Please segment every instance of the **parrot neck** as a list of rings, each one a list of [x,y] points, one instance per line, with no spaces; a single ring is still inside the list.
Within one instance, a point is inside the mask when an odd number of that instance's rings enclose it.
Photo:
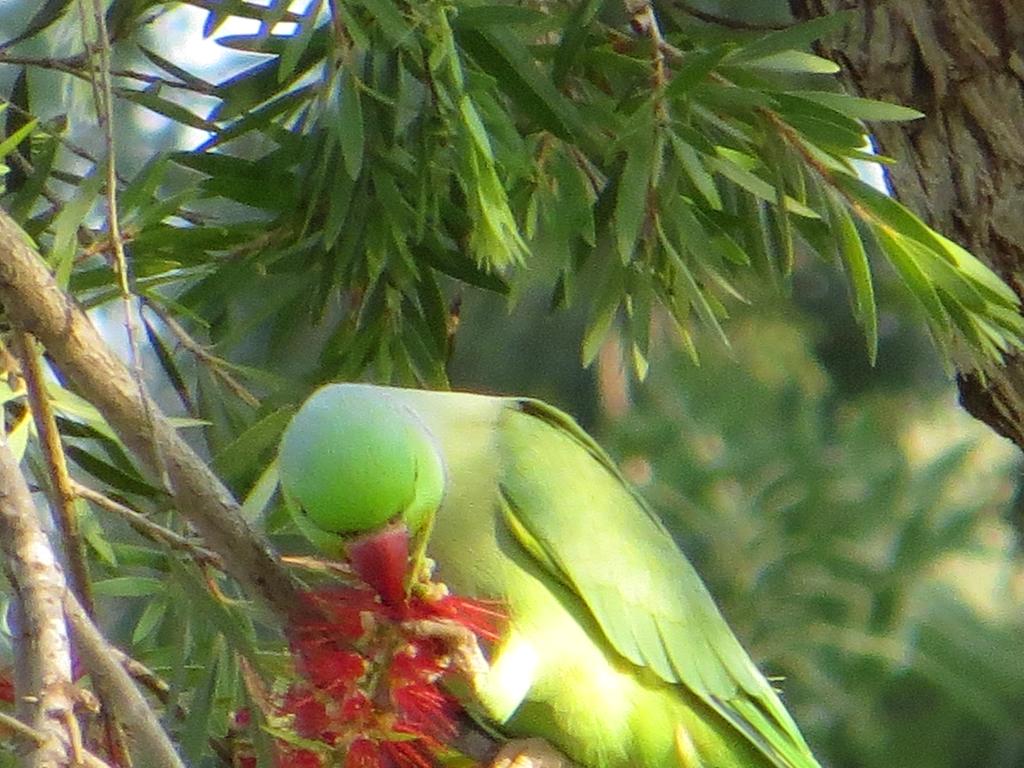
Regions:
[[[393,607],[402,605],[406,598],[406,579],[409,568],[409,532],[404,524],[395,524],[373,533],[364,535],[349,542],[345,548],[354,571],[363,581],[376,590],[384,604]]]

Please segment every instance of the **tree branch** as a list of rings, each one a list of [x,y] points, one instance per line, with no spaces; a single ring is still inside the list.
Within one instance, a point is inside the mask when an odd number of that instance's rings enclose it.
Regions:
[[[20,360],[30,408],[39,436],[50,481],[50,503],[60,529],[64,552],[70,574],[70,585],[87,611],[93,614],[93,600],[89,575],[80,529],[74,504],[75,496],[56,422],[45,387],[43,372],[35,347],[34,339],[27,333],[17,331],[14,335],[14,348]]]
[[[70,591],[64,591],[64,609],[74,633],[76,650],[98,689],[102,692],[105,700],[111,702],[119,721],[123,723],[139,751],[146,756],[145,764],[161,768],[186,768],[181,760],[149,705],[121,666],[120,657],[103,637]]]
[[[165,479],[179,511],[192,523],[209,547],[221,555],[229,571],[250,593],[262,597],[284,619],[300,605],[293,580],[276,559],[267,542],[248,526],[231,494],[197,454],[184,441],[124,365],[108,347],[81,308],[60,289],[37,252],[27,244],[27,236],[8,215],[0,211],[0,298],[10,319],[42,342],[61,371],[74,383],[80,393],[98,408],[124,443],[154,475],[158,473],[162,458],[167,473]]]
[[[211,566],[220,570],[225,570],[223,560],[218,554],[198,545],[187,537],[157,524],[141,513],[87,486],[72,480],[72,488],[75,495],[88,501],[100,508],[117,515],[126,520],[136,531],[150,539],[186,553],[199,564]]]
[[[18,719],[43,738],[23,745],[24,765],[33,768],[56,768],[69,763],[69,741],[67,725],[74,716],[71,692],[73,688],[70,649],[61,601],[66,589],[63,575],[47,539],[40,527],[28,487],[0,430],[0,550],[3,554],[3,566],[14,592],[16,615],[14,638],[15,667],[15,685]]]

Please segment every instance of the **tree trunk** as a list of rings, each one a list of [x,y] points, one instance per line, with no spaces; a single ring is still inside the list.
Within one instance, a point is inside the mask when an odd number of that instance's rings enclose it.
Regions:
[[[790,0],[791,11],[802,20],[850,7],[860,11],[842,36],[836,35],[821,45],[821,52],[839,64],[848,90],[863,96],[905,104],[926,113],[927,118],[916,122],[872,125],[881,152],[900,161],[888,171],[896,196],[936,229],[963,245],[995,269],[1020,297],[1024,297],[1024,3],[1019,0],[905,0],[853,2],[849,0]],[[966,372],[959,377],[961,402],[968,411],[1024,449],[1024,354],[1009,357],[1005,366],[980,375]]]

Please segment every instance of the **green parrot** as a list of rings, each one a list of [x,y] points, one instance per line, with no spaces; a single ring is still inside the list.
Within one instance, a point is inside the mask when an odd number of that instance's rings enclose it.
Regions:
[[[629,486],[605,452],[565,413],[534,399],[401,389],[359,384],[332,384],[319,389],[299,410],[283,435],[278,457],[282,488],[301,508],[321,547],[341,555],[352,542],[401,525],[409,532],[413,557],[428,556],[436,565],[435,578],[461,596],[501,601],[508,625],[491,652],[486,672],[473,678],[469,707],[510,736],[542,738],[585,768],[820,768],[778,695],[732,634],[697,573],[643,499]]]

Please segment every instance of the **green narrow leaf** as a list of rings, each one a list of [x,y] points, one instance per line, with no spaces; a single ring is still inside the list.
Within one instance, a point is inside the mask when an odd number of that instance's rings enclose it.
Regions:
[[[404,354],[405,361],[411,370],[411,382],[433,389],[449,389],[448,379],[444,367],[444,361],[432,347],[432,340],[426,324],[414,314],[404,320],[400,342]]]
[[[354,193],[356,189],[356,183],[348,172],[342,173],[336,172],[332,174],[334,183],[329,192],[328,207],[326,218],[323,227],[323,243],[325,250],[331,249],[336,244],[350,213]]]
[[[704,80],[735,46],[731,44],[722,44],[706,50],[686,53],[681,64],[676,68],[669,83],[665,89],[665,97],[670,98],[675,98],[685,95]]]
[[[906,121],[919,119],[925,116],[922,112],[905,106],[839,93],[824,91],[788,91],[791,95],[820,104],[844,115],[849,118],[868,121]]]
[[[86,218],[96,202],[105,177],[101,169],[97,166],[92,169],[90,175],[81,180],[74,197],[62,207],[53,222],[54,237],[51,247],[50,258],[58,284],[62,287],[67,286],[77,250],[78,241],[77,236],[79,227]]]
[[[0,48],[6,49],[43,31],[61,18],[71,4],[73,0],[47,0],[37,10],[21,33],[3,43]]]
[[[268,464],[251,488],[241,504],[240,513],[243,518],[250,523],[254,524],[262,518],[277,488],[278,482],[278,472],[276,458]]]
[[[724,260],[742,266],[747,266],[751,263],[749,255],[737,242],[713,213],[694,207],[692,211],[704,228],[711,232],[710,244]]]
[[[232,441],[217,453],[213,461],[213,465],[221,476],[229,480],[235,479],[252,470],[262,456],[277,445],[280,436],[294,412],[290,405],[268,413],[247,428]]]
[[[614,226],[617,252],[623,264],[631,260],[646,215],[653,161],[652,152],[654,142],[641,131],[631,138],[626,149],[626,159],[618,184],[614,216]]]
[[[621,263],[613,254],[603,253],[601,255],[605,260],[605,267],[599,283],[601,288],[585,332],[581,350],[583,367],[588,367],[596,357],[615,320],[625,288],[625,277]]]
[[[336,116],[337,136],[347,174],[354,180],[358,178],[362,169],[364,148],[364,125],[359,90],[352,73],[347,70],[341,76],[337,97],[338,107]]]
[[[93,590],[96,595],[111,597],[144,597],[163,593],[166,585],[162,579],[139,576],[121,576],[93,582]]]
[[[693,306],[704,325],[712,331],[726,348],[730,348],[730,343],[703,291],[697,283],[681,255],[670,241],[661,225],[660,219],[656,219],[655,224],[659,240],[674,265]]]
[[[68,456],[86,472],[112,487],[125,492],[151,496],[159,494],[159,490],[136,476],[131,475],[94,455],[79,446],[69,445],[64,448]]]
[[[933,282],[937,288],[941,288],[967,310],[972,313],[983,315],[987,312],[988,305],[984,298],[975,288],[968,276],[946,261],[945,257],[910,239],[904,239],[902,243],[913,256],[923,271]]]
[[[157,357],[158,361],[179,399],[188,413],[194,413],[194,408],[188,388],[174,360],[171,352],[167,347],[149,319],[145,314],[141,313],[144,328],[150,345]]]
[[[914,257],[906,248],[900,235],[884,226],[874,226],[873,230],[887,256],[917,300],[922,304],[937,331],[949,333],[949,318],[933,285]]]
[[[486,129],[473,103],[468,95],[464,94],[459,102],[459,109],[461,115],[475,146],[488,162],[493,162],[493,153]]]
[[[322,0],[312,0],[297,22],[297,31],[291,35],[281,56],[277,75],[279,83],[287,81],[294,72],[300,57],[311,41],[315,28],[315,23],[322,4]]]
[[[942,255],[952,262],[953,258],[937,234],[908,209],[886,194],[860,179],[844,173],[837,173],[832,176],[833,182],[844,192],[862,205],[869,212],[869,217],[874,223],[883,225],[888,230],[921,243]]]
[[[38,123],[38,119],[33,118],[3,140],[0,144],[0,159],[4,158],[8,154],[12,151],[34,130]]]
[[[777,191],[774,186],[750,171],[745,169],[730,159],[722,157],[711,157],[708,161],[714,169],[736,184],[757,197],[773,204],[777,204],[778,196]],[[810,218],[820,218],[819,214],[805,205],[789,196],[784,196],[785,209],[793,214]]]
[[[104,438],[114,445],[120,446],[120,441],[110,428],[105,419],[93,405],[76,394],[62,387],[55,381],[47,381],[47,393],[59,414],[81,423],[94,432],[86,436]]]
[[[819,74],[834,74],[840,71],[840,67],[832,61],[806,52],[791,50],[787,50],[754,59],[745,58],[742,63],[744,67],[792,73]]]
[[[449,276],[474,286],[497,293],[507,295],[510,289],[508,282],[500,274],[483,269],[460,249],[444,246],[429,236],[422,245],[413,249],[414,256],[422,259],[433,268]]]
[[[188,716],[185,721],[181,736],[181,745],[182,753],[189,765],[198,765],[201,759],[209,750],[209,726],[215,698],[214,692],[220,664],[220,653],[223,643],[223,636],[217,635],[211,645],[206,658],[192,659],[192,663],[198,663],[203,673],[200,685],[194,691],[189,704]]]
[[[592,23],[605,4],[606,0],[586,0],[577,4],[575,9],[569,17],[563,29],[558,47],[555,52],[552,74],[552,78],[557,87],[561,87],[584,45]]]
[[[311,84],[286,92],[278,98],[273,98],[257,108],[246,111],[243,115],[226,127],[222,128],[197,148],[197,152],[205,152],[249,132],[267,129],[278,116],[296,109],[318,91],[319,84]]]
[[[421,310],[424,321],[430,330],[431,345],[438,357],[443,359],[448,354],[449,334],[449,313],[444,296],[433,274],[428,270],[422,270],[416,285],[416,292],[417,302]]]
[[[782,254],[781,272],[785,276],[792,274],[795,258],[793,241],[792,228],[787,211],[783,165],[786,161],[784,148],[779,146],[774,142],[770,142],[766,152],[771,160],[770,170],[776,194],[775,205],[775,217]]]
[[[51,136],[43,139],[41,145],[37,145],[36,150],[33,154],[33,167],[32,171],[14,194],[5,204],[9,213],[16,221],[24,223],[32,211],[35,204],[46,183],[51,177],[54,163],[56,159],[61,140],[59,136]]]
[[[154,632],[162,621],[167,611],[167,601],[160,599],[154,599],[147,604],[139,618],[133,631],[131,640],[132,644],[136,646]]]
[[[936,232],[935,237],[944,247],[947,254],[952,258],[955,268],[971,279],[975,286],[985,294],[988,299],[1009,308],[1014,310],[1020,306],[1020,300],[1011,288],[988,267],[968,251],[956,243]]]
[[[163,98],[151,91],[143,91],[121,87],[115,87],[115,92],[122,97],[149,110],[168,118],[174,122],[208,132],[215,132],[217,128],[216,124],[195,114],[183,106]]]
[[[562,139],[578,140],[587,135],[586,127],[572,103],[556,89],[550,78],[539,69],[530,52],[512,32],[486,28],[460,31],[458,35],[459,41],[482,69],[495,78],[498,86],[524,113]]]
[[[363,6],[374,18],[386,38],[395,46],[401,46],[407,48],[411,51],[415,50],[413,30],[409,27],[402,14],[391,0],[358,0],[359,4]]]
[[[214,88],[213,84],[176,65],[171,61],[142,45],[138,45],[144,56],[159,68],[170,74],[199,92],[212,92]]]
[[[20,463],[26,451],[32,420],[30,412],[27,409],[18,420],[14,424],[10,431],[6,436],[7,446],[13,456],[15,463]]]
[[[756,40],[739,48],[730,58],[734,60],[743,60],[761,58],[774,53],[791,49],[802,49],[824,36],[845,26],[854,17],[855,11],[843,11],[820,17],[776,31],[771,32]]]
[[[674,155],[679,161],[682,168],[699,193],[704,197],[713,210],[722,210],[722,203],[713,177],[704,164],[698,151],[679,137],[675,132],[670,132],[670,140]]]
[[[652,292],[649,280],[645,277],[634,275],[627,302],[627,315],[629,319],[629,331],[632,366],[638,380],[642,381],[646,378],[649,368],[648,354],[650,343],[650,333],[652,302]]]
[[[838,250],[848,275],[852,289],[856,317],[864,329],[867,344],[869,361],[873,366],[877,360],[878,337],[877,309],[874,294],[873,282],[865,248],[851,216],[841,202],[835,200],[832,195],[825,195],[833,230],[836,237]]]

